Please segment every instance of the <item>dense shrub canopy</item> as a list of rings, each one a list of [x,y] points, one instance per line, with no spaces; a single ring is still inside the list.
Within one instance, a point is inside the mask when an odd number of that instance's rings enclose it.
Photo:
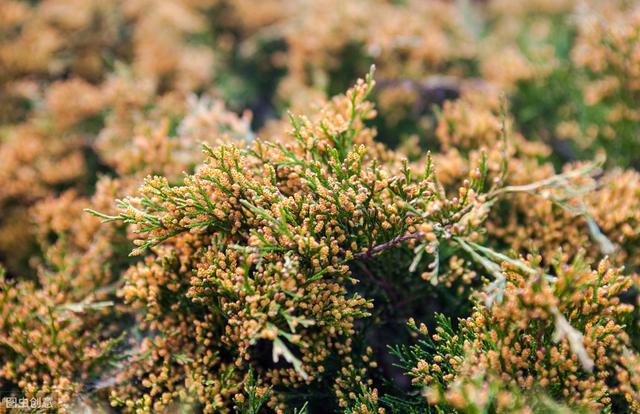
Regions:
[[[0,3],[0,387],[3,411],[33,399],[38,405],[22,408],[33,412],[196,413],[499,413],[640,412],[639,258],[640,252],[640,7],[632,1],[417,1],[145,0],[50,0],[27,2],[8,0]]]

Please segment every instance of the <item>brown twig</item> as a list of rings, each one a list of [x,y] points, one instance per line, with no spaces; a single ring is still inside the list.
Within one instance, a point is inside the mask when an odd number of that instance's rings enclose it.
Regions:
[[[354,254],[354,259],[361,259],[372,258],[376,254],[381,252],[402,242],[409,240],[417,240],[421,239],[424,235],[420,232],[416,232],[411,234],[401,235],[394,238],[384,243],[371,247],[365,251],[358,253]]]

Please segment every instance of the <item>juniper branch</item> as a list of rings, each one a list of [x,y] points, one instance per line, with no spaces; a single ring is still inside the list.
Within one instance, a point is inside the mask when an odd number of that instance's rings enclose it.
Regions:
[[[376,254],[395,246],[405,241],[412,240],[420,240],[425,236],[420,232],[416,232],[416,233],[401,235],[394,238],[384,243],[373,246],[366,250],[362,252],[354,254],[354,259],[370,259]]]

